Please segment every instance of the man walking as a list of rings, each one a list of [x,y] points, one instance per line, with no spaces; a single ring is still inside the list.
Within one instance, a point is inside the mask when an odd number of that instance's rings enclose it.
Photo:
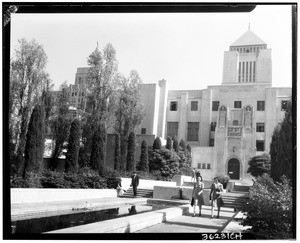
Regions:
[[[132,176],[131,177],[132,181],[131,179],[131,185],[129,185],[133,187],[133,195],[134,193],[133,197],[136,197],[137,195],[137,188],[139,184],[139,178],[136,172],[137,171],[134,171]]]

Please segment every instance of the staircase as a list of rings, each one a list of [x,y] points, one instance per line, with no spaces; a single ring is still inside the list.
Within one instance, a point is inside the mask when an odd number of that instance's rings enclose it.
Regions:
[[[222,196],[224,203],[225,204],[224,207],[234,208],[236,210],[234,211],[239,210],[243,209],[243,207],[245,207],[249,198],[248,193],[247,193],[230,192],[226,193],[223,193]]]
[[[250,186],[242,185],[234,185],[233,191],[236,192],[243,192],[248,193],[249,191]]]
[[[153,189],[139,188],[137,190],[137,197],[139,197],[152,198],[153,196]],[[133,196],[133,188],[131,187],[127,189],[125,193],[124,191],[123,197],[126,198],[132,198]]]

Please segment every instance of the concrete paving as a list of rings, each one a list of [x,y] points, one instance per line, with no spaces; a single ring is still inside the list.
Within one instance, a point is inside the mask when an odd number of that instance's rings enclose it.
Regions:
[[[159,224],[153,225],[155,226],[145,228],[135,232],[138,233],[214,233],[218,233],[222,232],[235,216],[237,214],[230,208],[221,208],[220,217],[216,219],[216,211],[215,213],[215,217],[211,219],[211,208],[208,206],[203,206],[202,210],[202,217],[198,216],[198,210],[196,210],[197,215],[193,218],[193,210],[190,206],[188,213],[171,219]]]

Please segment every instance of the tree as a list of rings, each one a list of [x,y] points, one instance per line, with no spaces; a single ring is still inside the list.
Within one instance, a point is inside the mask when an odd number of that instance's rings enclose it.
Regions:
[[[294,164],[293,155],[293,150],[292,141],[293,135],[292,128],[293,130],[292,121],[292,105],[290,101],[287,105],[287,109],[285,113],[285,116],[281,124],[275,128],[271,141],[270,147],[271,165],[271,176],[275,181],[279,181],[283,174],[288,177],[286,178],[292,179],[293,168],[295,168]]]
[[[117,108],[115,114],[116,119],[115,126],[115,131],[120,134],[121,140],[121,169],[124,169],[126,162],[126,158],[128,142],[127,138],[129,137],[130,132],[134,132],[136,127],[141,123],[144,117],[144,108],[141,101],[141,96],[139,87],[142,81],[139,75],[136,71],[131,71],[129,77],[127,78],[120,74],[119,74],[117,78],[118,82],[118,89]]]
[[[167,138],[166,147],[166,149],[171,150],[172,148],[172,139],[169,135]]]
[[[131,132],[128,139],[128,145],[127,156],[127,160],[126,171],[131,171],[135,170],[135,136],[134,132]]]
[[[140,161],[138,169],[141,171],[149,172],[149,168],[148,153],[148,146],[147,141],[143,140],[141,146],[141,150]]]
[[[115,152],[114,165],[114,169],[118,171],[120,171],[121,154],[120,153],[120,135],[117,133],[115,136]]]
[[[156,137],[153,143],[153,149],[161,149],[162,147],[161,141],[159,137]]]
[[[19,45],[15,50],[11,61],[10,84],[10,96],[9,113],[10,117],[9,121],[10,125],[10,137],[15,145],[15,151],[14,152],[17,156],[19,174],[23,174],[23,168],[24,170],[23,161],[24,163],[23,157],[26,141],[26,137],[29,121],[33,107],[39,103],[43,88],[45,86],[45,82],[49,82],[49,77],[45,70],[47,61],[47,57],[42,46],[34,40],[28,41],[23,38],[18,41]]]
[[[88,94],[90,107],[89,108],[91,115],[91,119],[94,125],[93,127],[92,133],[96,133],[97,136],[103,136],[100,140],[104,147],[102,148],[103,152],[100,157],[95,156],[102,161],[100,164],[104,163],[106,155],[105,151],[106,147],[106,143],[107,129],[109,124],[114,124],[113,120],[115,111],[115,101],[114,93],[116,89],[116,77],[118,66],[116,58],[116,52],[111,44],[107,44],[103,50],[103,52],[100,52],[97,45],[96,49],[90,54],[87,61],[89,66],[87,94]],[[98,147],[98,142],[100,142],[94,139],[91,141],[97,143],[96,145],[91,145],[94,150],[92,149],[95,153],[95,148],[99,148]]]
[[[184,140],[182,139],[181,138],[179,145],[184,152],[186,152],[186,144]]]
[[[188,144],[186,148],[187,148],[187,164],[190,168],[191,167],[192,161],[192,149],[190,145]]]
[[[45,85],[43,91],[42,90],[41,100],[44,104],[45,110],[45,124],[46,132],[50,125],[50,118],[52,114],[54,104],[54,100],[53,96],[52,91],[54,85],[52,84],[51,84],[50,80],[49,80],[45,82]],[[47,136],[47,131],[46,134]]]
[[[104,157],[106,146],[105,148],[106,142],[106,136],[103,135],[103,129],[99,129],[94,132],[92,140],[92,146],[91,151],[90,162],[91,168],[98,171],[100,175],[103,175],[105,171],[104,162]]]
[[[78,158],[80,146],[80,136],[81,138],[80,131],[80,123],[78,119],[75,119],[72,123],[71,125],[69,139],[67,152],[66,156],[66,160],[65,169],[68,173],[68,171],[77,172],[78,170]]]
[[[176,152],[180,151],[179,150],[179,148],[178,139],[176,135],[174,138],[173,136],[173,148],[175,151]]]
[[[43,165],[44,146],[45,142],[45,113],[43,104],[35,106],[35,107],[32,113],[28,127],[27,138],[25,148],[25,160],[24,167],[23,178],[26,178],[28,172],[38,172],[42,169]]]
[[[271,167],[270,156],[269,154],[264,154],[256,156],[255,156],[249,159],[248,163],[249,165],[249,169],[248,167],[247,173],[249,173],[254,177],[262,176],[265,173],[270,174]]]
[[[52,117],[50,121],[51,125],[51,129],[53,133],[53,139],[55,142],[54,150],[52,153],[52,158],[51,167],[52,169],[56,169],[57,164],[56,159],[60,156],[63,149],[64,143],[66,142],[69,135],[71,122],[72,122],[72,118],[69,112],[69,104],[68,100],[69,98],[68,94],[68,90],[66,82],[60,86],[60,91],[58,99],[58,103],[56,104],[57,108],[57,112],[55,116]]]

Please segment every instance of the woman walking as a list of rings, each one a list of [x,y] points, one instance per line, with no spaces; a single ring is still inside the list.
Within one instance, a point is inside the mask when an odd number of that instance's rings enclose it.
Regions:
[[[210,197],[211,203],[211,218],[215,217],[214,216],[214,207],[216,207],[216,205],[218,209],[217,218],[219,218],[220,208],[220,207],[224,205],[224,203],[222,197],[223,189],[223,185],[219,182],[218,178],[214,178],[214,182],[211,187]]]
[[[201,213],[202,205],[204,205],[203,191],[204,187],[204,183],[202,182],[202,178],[203,177],[199,176],[197,177],[196,178],[196,182],[195,182],[192,194],[192,200],[194,200],[193,207],[193,217],[195,216],[195,212],[196,206],[197,204],[199,207],[199,216],[201,216]]]

